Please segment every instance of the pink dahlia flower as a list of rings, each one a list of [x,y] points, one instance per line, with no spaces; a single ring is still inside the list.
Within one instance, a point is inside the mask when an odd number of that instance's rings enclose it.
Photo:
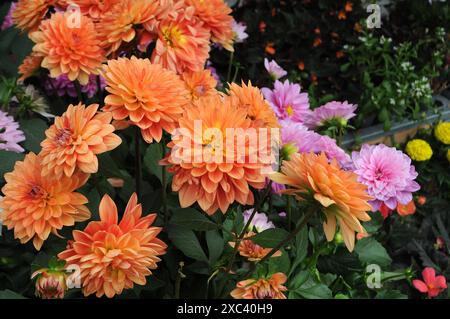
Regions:
[[[294,153],[307,153],[311,152],[318,153],[324,152],[329,160],[336,160],[343,169],[352,169],[352,161],[349,155],[337,145],[335,140],[327,136],[324,136],[309,130],[302,124],[286,120],[283,121],[280,121],[281,127],[281,142],[282,144],[281,151],[284,156],[288,156]],[[285,186],[272,182],[272,188],[273,192],[277,193],[285,187]]]
[[[56,90],[57,94],[60,96],[68,95],[72,97],[77,97],[76,89],[74,83],[68,79],[67,75],[64,74],[56,78],[52,78],[48,77],[44,84],[45,88],[49,94],[53,94]],[[86,85],[82,85],[81,88],[82,93],[85,93],[88,98],[92,98],[96,94],[98,89],[97,76],[92,74],[89,77],[89,81]],[[106,83],[103,77],[100,77],[102,91],[105,87]]]
[[[19,128],[19,124],[14,121],[13,117],[8,115],[6,112],[0,111],[0,150],[4,150],[19,153],[23,152],[25,150],[18,144],[25,140],[25,136],[23,132]]]
[[[284,146],[289,144],[295,146],[300,153],[305,153],[310,152],[319,153],[324,152],[329,160],[335,159],[343,169],[348,169],[352,167],[352,161],[349,155],[337,145],[335,140],[327,136],[321,135],[315,132],[309,130],[302,124],[289,121],[281,121],[282,128],[281,129],[281,137],[282,145]]]
[[[0,30],[4,30],[13,26],[13,23],[12,14],[16,7],[16,3],[14,2],[12,2],[8,12],[4,19],[2,24],[0,28]]]
[[[350,104],[346,101],[342,102],[333,101],[326,104],[315,109],[308,114],[304,122],[308,128],[313,129],[320,127],[333,120],[336,120],[341,123],[346,125],[348,120],[354,117],[356,114],[354,113],[358,105]]]
[[[273,80],[277,80],[287,75],[287,72],[281,67],[277,64],[275,60],[269,61],[266,57],[264,60],[264,64],[265,68]]]
[[[353,152],[352,156],[355,173],[359,176],[358,181],[368,186],[367,193],[376,199],[370,202],[374,211],[378,210],[383,202],[389,209],[395,209],[398,203],[405,205],[409,203],[412,199],[412,193],[419,190],[420,186],[414,180],[418,175],[413,165],[411,165],[411,160],[407,155],[393,147],[389,147],[383,144],[375,145],[370,145],[364,144],[359,152]]]
[[[275,228],[275,225],[270,221],[269,220],[267,215],[263,213],[259,213],[257,212],[253,218],[250,224],[250,230],[251,230],[255,229],[258,233],[271,228]],[[255,209],[250,209],[243,212],[244,220],[244,225],[247,223],[254,210]]]
[[[262,92],[280,120],[289,119],[295,122],[302,123],[310,112],[309,98],[307,93],[301,93],[301,88],[299,84],[290,83],[287,79],[284,83],[277,81],[274,84],[274,89],[262,88]]]

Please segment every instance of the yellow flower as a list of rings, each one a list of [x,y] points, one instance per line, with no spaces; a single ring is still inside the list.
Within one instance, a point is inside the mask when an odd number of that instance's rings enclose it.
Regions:
[[[440,122],[436,127],[434,132],[436,139],[445,144],[448,145],[450,144],[450,122]]]
[[[425,141],[421,139],[414,139],[410,141],[409,141],[406,146],[406,153],[415,161],[425,161],[429,160],[432,156],[433,152],[431,146]]]

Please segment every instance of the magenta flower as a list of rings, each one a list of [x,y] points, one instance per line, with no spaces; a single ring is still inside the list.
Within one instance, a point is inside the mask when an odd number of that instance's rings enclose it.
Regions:
[[[277,80],[287,75],[287,72],[276,63],[277,62],[273,60],[269,62],[267,58],[265,58],[264,61],[264,65],[271,78],[274,80]]]
[[[273,109],[277,116],[280,120],[289,119],[295,122],[302,123],[310,112],[308,93],[301,93],[301,89],[300,85],[291,83],[287,80],[283,83],[277,80],[274,84],[274,89],[262,88],[262,93]]]
[[[44,86],[46,90],[49,94],[54,94],[55,90],[58,95],[61,96],[68,95],[72,97],[77,97],[77,93],[73,82],[69,80],[66,74],[62,74],[56,78],[52,78],[48,77],[45,82]],[[92,74],[89,76],[89,80],[88,84],[81,86],[81,91],[86,94],[88,98],[92,98],[96,94],[98,89],[97,76]],[[102,91],[106,85],[104,78],[100,76],[101,86]]]
[[[439,295],[443,291],[447,288],[446,278],[443,276],[436,276],[435,270],[431,267],[426,267],[422,273],[423,281],[418,279],[413,280],[412,283],[416,289],[422,293],[427,293],[428,297],[435,297]]]
[[[420,186],[414,180],[418,175],[413,165],[411,165],[411,160],[407,155],[393,147],[389,147],[383,144],[375,145],[370,145],[364,144],[359,152],[353,152],[352,155],[354,170],[358,176],[358,181],[368,186],[367,193],[375,198],[371,203],[374,211],[378,210],[383,202],[389,209],[395,209],[398,203],[405,205],[409,203],[412,199],[412,193],[420,189]]]
[[[255,229],[258,233],[271,228],[275,228],[275,225],[270,221],[269,220],[267,215],[263,213],[260,213],[256,212],[250,224],[250,230]],[[255,209],[250,209],[243,212],[244,220],[244,225],[247,223],[254,210]]]
[[[348,120],[354,117],[356,114],[354,113],[358,105],[350,104],[346,101],[342,102],[333,101],[326,104],[315,109],[310,113],[309,113],[304,122],[308,128],[313,129],[320,127],[324,125],[328,122],[335,120],[342,124],[345,126]]]
[[[19,124],[14,121],[13,117],[8,115],[6,112],[0,111],[0,150],[4,150],[19,153],[23,152],[25,150],[18,144],[25,140],[25,136],[23,132],[19,128]]]
[[[236,43],[240,43],[244,42],[244,40],[248,38],[248,34],[245,32],[247,27],[246,26],[244,23],[239,22],[239,23],[234,20],[233,19],[232,25],[232,29],[234,33],[234,40]]]
[[[14,2],[12,2],[8,12],[4,19],[2,24],[0,28],[0,30],[4,30],[13,26],[13,23],[12,14],[16,7],[16,3]]]

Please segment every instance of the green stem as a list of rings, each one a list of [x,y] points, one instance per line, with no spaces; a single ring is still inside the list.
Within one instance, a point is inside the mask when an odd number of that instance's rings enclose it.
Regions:
[[[140,141],[141,137],[140,130],[137,126],[135,129],[135,187],[138,198],[138,200],[140,200],[141,192],[141,171],[142,173],[141,164],[141,152]]]
[[[182,272],[184,266],[184,262],[180,262],[179,264],[179,268],[177,272],[177,275],[175,283],[175,291],[174,296],[175,294],[175,299],[179,299],[180,298],[181,282],[182,279],[186,277],[185,276]]]
[[[289,195],[287,195],[287,217],[288,229],[289,233],[291,231],[292,215],[291,200],[291,196]]]
[[[77,95],[79,102],[83,102],[83,100],[81,88],[80,84],[77,79],[76,81],[75,79],[74,84],[75,88],[77,93]]]
[[[164,224],[167,225],[169,220],[168,208],[167,203],[167,173],[165,167],[166,166],[161,165],[162,173],[162,198],[163,206],[164,220]],[[161,148],[162,159],[164,159],[165,155],[165,143],[164,136],[160,142]]]
[[[302,220],[293,232],[289,234],[286,238],[279,243],[266,255],[258,262],[261,263],[267,260],[281,248],[293,240],[298,233],[308,222],[315,212],[313,209],[310,209],[303,218]]]
[[[233,62],[234,58],[234,52],[230,52],[229,65],[228,64],[227,78],[227,82],[229,83],[231,79],[231,75]]]
[[[263,204],[265,199],[270,192],[271,188],[271,183],[273,182],[270,182],[267,187],[263,195],[257,204],[244,227],[241,232],[237,239],[232,255],[230,259],[227,267],[224,272],[228,273],[231,269],[233,264],[239,247],[242,240],[247,232],[250,225],[253,219],[256,214],[261,208]]]

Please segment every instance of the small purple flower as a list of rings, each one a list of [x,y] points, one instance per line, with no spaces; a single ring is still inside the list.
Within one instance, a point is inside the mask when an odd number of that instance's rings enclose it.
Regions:
[[[11,27],[13,24],[12,14],[16,7],[16,3],[14,2],[12,2],[8,12],[4,19],[4,20],[0,28],[0,30],[4,30]]]
[[[250,224],[250,230],[255,229],[258,233],[271,228],[275,228],[275,225],[270,221],[269,220],[267,215],[263,213],[260,213],[256,212]],[[245,225],[248,221],[254,210],[255,209],[250,209],[243,212],[244,219],[244,223]]]
[[[287,75],[287,72],[277,64],[275,60],[273,60],[269,62],[267,58],[265,58],[264,61],[264,65],[267,71],[273,80],[277,80]]]
[[[328,122],[332,120],[336,120],[344,126],[347,125],[347,121],[355,116],[355,111],[358,105],[350,104],[347,101],[343,102],[332,101],[324,105],[313,110],[306,118],[304,122],[308,128],[313,129],[320,127],[324,125]]]
[[[280,120],[289,119],[295,122],[302,123],[310,112],[309,98],[307,93],[301,93],[301,88],[299,84],[290,83],[287,79],[283,83],[277,80],[274,84],[274,88],[272,91],[268,88],[262,88],[261,90],[264,96],[269,103]]]
[[[45,82],[44,86],[48,93],[52,94],[56,91],[59,96],[63,96],[67,94],[72,97],[77,97],[77,94],[75,86],[73,82],[69,80],[66,74],[63,74],[56,78],[52,78],[48,77]],[[88,98],[92,98],[97,92],[98,86],[97,79],[96,75],[91,74],[89,77],[89,81],[88,84],[81,86],[81,91],[86,94]],[[102,91],[106,85],[104,78],[100,76],[101,87]]]
[[[240,43],[244,42],[244,40],[248,38],[248,34],[245,32],[247,27],[246,26],[244,23],[240,22],[239,23],[234,20],[233,19],[232,25],[232,29],[234,33],[234,40],[236,43]]]
[[[223,84],[221,80],[220,81],[220,76],[219,76],[215,67],[213,67],[211,62],[209,61],[207,61],[206,64],[206,69],[210,70],[212,76],[217,82],[217,89],[221,89],[223,88]]]
[[[378,210],[383,202],[389,209],[396,209],[398,202],[405,205],[412,200],[412,193],[420,189],[420,185],[414,180],[418,175],[413,165],[411,165],[411,160],[407,155],[393,147],[389,147],[383,144],[375,145],[370,145],[364,144],[359,152],[353,152],[352,156],[355,172],[359,176],[358,181],[368,186],[367,193],[376,199],[370,202],[374,211]]]
[[[6,112],[0,111],[0,150],[4,150],[19,153],[23,152],[25,150],[18,144],[25,140],[25,136],[23,132],[19,128],[19,124],[14,121],[13,117],[8,115]]]

